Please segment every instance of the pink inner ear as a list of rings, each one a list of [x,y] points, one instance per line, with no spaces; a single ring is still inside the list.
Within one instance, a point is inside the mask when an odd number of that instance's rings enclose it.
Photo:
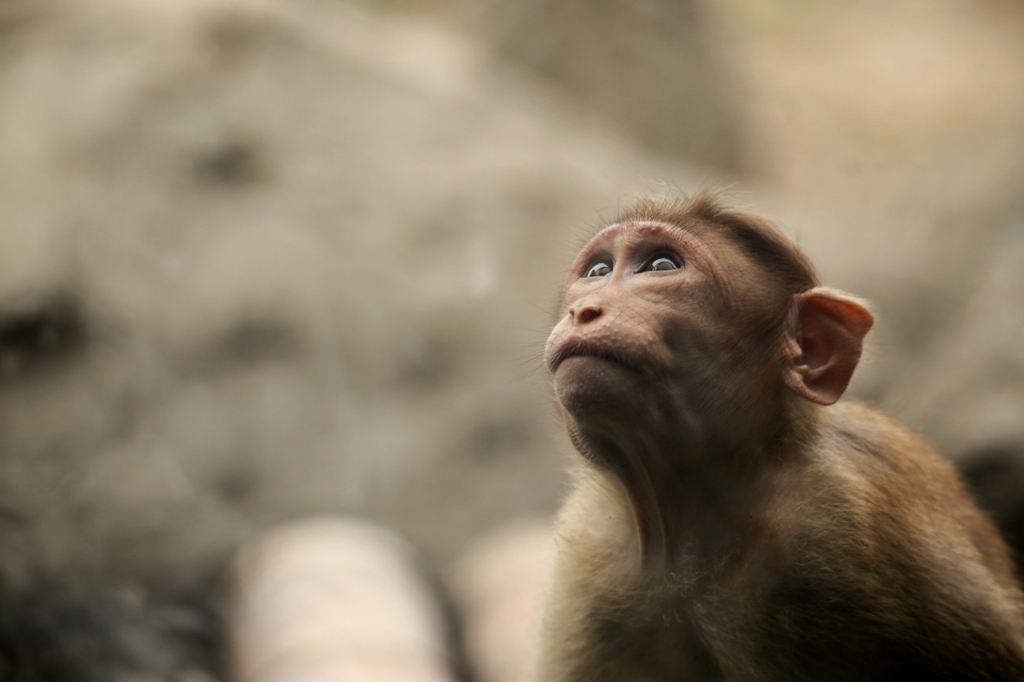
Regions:
[[[795,301],[797,309],[791,332],[789,345],[794,351],[791,363],[784,375],[787,386],[806,399],[824,405],[833,404],[845,392],[862,352],[862,340],[873,324],[873,317],[866,307],[856,299],[840,292],[822,288],[815,288],[798,296]]]

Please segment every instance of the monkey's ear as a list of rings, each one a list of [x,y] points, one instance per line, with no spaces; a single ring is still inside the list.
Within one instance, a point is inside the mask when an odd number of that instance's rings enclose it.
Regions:
[[[817,287],[794,297],[794,311],[786,341],[789,362],[784,372],[784,381],[789,388],[806,399],[822,405],[834,404],[845,391],[861,355],[863,338],[873,325],[874,318],[862,302],[839,291]]]

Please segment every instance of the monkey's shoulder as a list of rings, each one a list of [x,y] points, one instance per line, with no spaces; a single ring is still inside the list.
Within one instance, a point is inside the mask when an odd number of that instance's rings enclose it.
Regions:
[[[958,556],[972,557],[992,571],[1004,584],[1015,585],[1009,552],[991,522],[979,508],[952,463],[940,455],[923,437],[866,404],[842,403],[827,410],[820,431],[810,453],[810,464],[806,473],[812,480],[800,487],[814,498],[812,504],[822,511],[820,518],[809,523],[839,543],[846,534],[842,528],[851,528],[868,545],[860,550],[875,552],[887,547],[893,553],[912,551],[931,553],[940,560],[948,553],[952,566],[965,566]]]
[[[806,496],[798,504],[809,511],[788,537],[785,567],[770,591],[773,617],[810,650],[825,646],[835,653],[834,660],[855,661],[859,652],[876,648],[892,669],[946,671],[990,670],[993,679],[1018,679],[1001,674],[1008,670],[1024,675],[1024,608],[1009,552],[992,525],[975,504],[954,468],[917,434],[868,406],[848,402],[829,410],[811,454],[812,463],[800,488]]]
[[[819,431],[811,453],[815,465],[830,474],[862,479],[863,485],[888,489],[892,488],[903,497],[909,489],[930,493],[926,500],[938,495],[947,504],[951,495],[969,505],[973,505],[960,477],[951,463],[940,455],[924,437],[867,404],[855,402],[843,402],[824,410]]]

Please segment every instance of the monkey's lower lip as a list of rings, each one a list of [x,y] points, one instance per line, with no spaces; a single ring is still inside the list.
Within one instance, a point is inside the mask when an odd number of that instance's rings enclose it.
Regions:
[[[593,348],[580,345],[570,344],[557,352],[550,364],[550,370],[553,374],[564,361],[573,358],[591,358],[605,361],[618,366],[634,374],[641,375],[642,371],[619,355],[605,349]]]

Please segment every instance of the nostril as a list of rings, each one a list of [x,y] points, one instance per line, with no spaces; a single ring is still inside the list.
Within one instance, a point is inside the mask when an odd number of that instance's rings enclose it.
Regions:
[[[588,305],[579,309],[578,313],[576,315],[576,319],[578,323],[583,324],[590,322],[599,317],[602,313],[601,308],[593,305]]]

